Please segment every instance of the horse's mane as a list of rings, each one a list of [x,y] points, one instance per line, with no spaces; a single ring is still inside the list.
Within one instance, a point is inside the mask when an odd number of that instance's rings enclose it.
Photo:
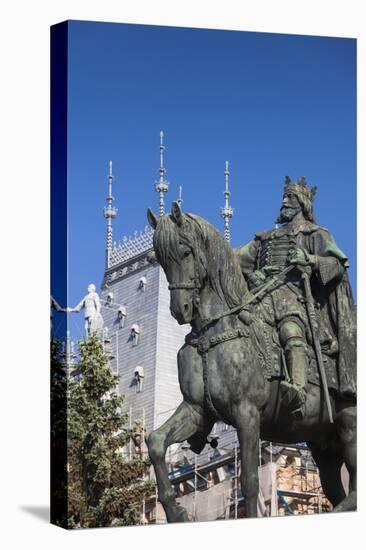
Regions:
[[[198,263],[201,277],[206,276],[211,287],[221,299],[230,308],[240,305],[248,290],[242,274],[238,260],[233,250],[220,232],[206,220],[196,215],[186,213],[182,215],[183,222],[179,227],[170,214],[164,216],[159,219],[154,235],[154,247],[157,259],[164,270],[170,262],[181,262],[177,245],[181,243],[187,245],[192,249]]]

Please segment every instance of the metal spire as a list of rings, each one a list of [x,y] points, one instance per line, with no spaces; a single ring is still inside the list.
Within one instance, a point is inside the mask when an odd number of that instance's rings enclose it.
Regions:
[[[224,193],[225,199],[225,206],[220,209],[221,216],[224,220],[224,236],[228,243],[230,243],[230,224],[229,220],[233,217],[234,210],[229,204],[229,198],[231,194],[229,190],[229,163],[230,162],[226,161],[226,168],[224,173],[225,175],[225,189]]]
[[[181,208],[182,206],[183,201],[182,196],[182,186],[179,186],[179,198],[177,199],[177,203],[178,203]]]
[[[73,339],[72,341],[71,337],[70,332],[68,329],[66,335],[66,340],[64,341],[62,346],[62,350],[60,354],[61,358],[61,362],[66,374],[67,381],[69,381],[76,362],[77,353],[75,352]]]
[[[107,221],[107,227],[106,250],[106,268],[108,269],[110,266],[110,260],[113,244],[113,234],[112,221],[117,215],[118,209],[113,206],[113,202],[114,198],[112,194],[112,186],[114,177],[112,171],[112,161],[109,161],[108,188],[107,205],[103,210],[104,216]]]
[[[155,182],[155,189],[159,194],[159,215],[163,216],[165,212],[164,194],[168,191],[169,186],[169,182],[165,180],[165,176],[166,170],[164,166],[164,156],[163,156],[165,148],[163,144],[163,139],[164,135],[163,131],[160,131],[160,161],[159,176],[159,180]]]

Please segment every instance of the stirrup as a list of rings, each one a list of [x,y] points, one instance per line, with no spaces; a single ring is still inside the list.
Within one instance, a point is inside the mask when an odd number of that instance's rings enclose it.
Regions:
[[[294,414],[295,417],[304,417],[303,408],[305,401],[306,397],[306,393],[304,388],[297,387],[289,382],[284,380],[280,382],[281,394],[281,402],[285,407],[289,409],[290,413]]]
[[[305,415],[304,407],[303,405],[297,409],[291,411],[291,415],[293,416],[295,420],[299,421],[303,419]]]

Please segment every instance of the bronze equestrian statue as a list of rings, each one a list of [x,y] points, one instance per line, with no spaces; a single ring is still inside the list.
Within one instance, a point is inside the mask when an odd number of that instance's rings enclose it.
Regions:
[[[221,420],[236,428],[240,447],[242,489],[248,518],[257,516],[258,476],[258,439],[285,443],[306,442],[318,466],[323,490],[336,511],[356,510],[356,334],[355,308],[346,270],[347,259],[328,232],[315,223],[312,207],[315,189],[308,186],[304,178],[296,182],[286,179],[282,206],[276,229],[257,234],[254,240],[234,251],[219,232],[206,221],[195,215],[183,213],[177,203],[173,203],[171,214],[157,218],[149,209],[147,218],[154,229],[154,248],[156,257],[166,274],[171,294],[171,312],[179,324],[191,324],[192,329],[178,353],[178,371],[183,400],[173,415],[159,428],[149,435],[147,445],[156,476],[159,496],[169,522],[188,521],[186,510],[178,504],[168,476],[165,455],[169,445],[187,440],[194,452],[200,454],[215,422]],[[339,472],[345,463],[350,476],[349,491],[346,497]]]

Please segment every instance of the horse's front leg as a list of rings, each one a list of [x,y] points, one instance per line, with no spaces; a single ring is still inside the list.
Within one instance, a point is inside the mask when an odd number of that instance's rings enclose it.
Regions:
[[[342,501],[334,508],[333,512],[354,511],[357,507],[357,445],[356,441],[357,435],[357,422],[356,418],[357,414],[356,407],[351,407],[342,410],[336,417],[336,423],[339,439],[342,445],[342,455],[348,471],[349,473],[349,493],[346,498]]]
[[[257,517],[257,503],[259,488],[258,471],[259,449],[259,428],[260,420],[258,408],[249,402],[244,402],[238,407],[237,422],[237,432],[240,446],[241,462],[241,483],[242,493],[245,500],[245,504],[247,517]]]
[[[147,443],[149,455],[154,468],[157,482],[159,499],[165,511],[168,522],[177,522],[188,521],[188,516],[186,510],[176,502],[175,493],[168,476],[168,471],[165,459],[166,452],[169,446],[175,443],[183,442],[197,432],[198,428],[194,416],[193,412],[189,405],[183,401],[169,419],[160,427],[151,433],[147,439]]]

